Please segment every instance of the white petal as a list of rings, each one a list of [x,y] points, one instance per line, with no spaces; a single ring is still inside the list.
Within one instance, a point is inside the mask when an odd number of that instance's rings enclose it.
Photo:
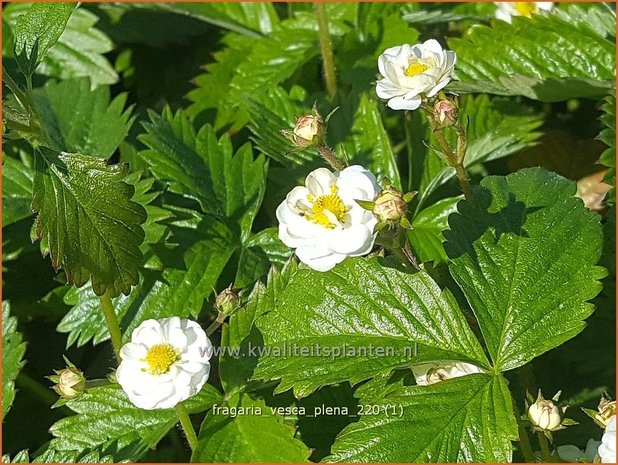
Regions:
[[[148,348],[143,344],[130,342],[121,347],[120,356],[122,360],[137,360],[145,358]]]
[[[326,168],[319,168],[308,174],[305,183],[310,193],[316,197],[327,194],[330,194],[330,186],[335,183],[335,177],[333,173]]]
[[[147,348],[148,347],[165,342],[164,335],[161,325],[157,320],[149,319],[141,323],[132,333],[132,342],[144,344]]]
[[[330,232],[327,245],[329,249],[336,253],[348,255],[355,254],[365,245],[367,240],[373,234],[367,229],[366,225],[355,225],[341,229],[336,229]]]
[[[420,96],[416,95],[415,97],[407,98],[405,96],[397,97],[393,98],[388,101],[387,106],[395,110],[414,110],[420,107],[422,101]]]
[[[432,97],[435,95],[447,85],[450,81],[450,77],[446,77],[432,88],[430,92],[426,93],[428,97]]]
[[[337,184],[341,197],[345,196],[350,191],[357,191],[353,193],[356,195],[359,189],[366,192],[367,197],[363,198],[353,197],[359,200],[373,200],[376,195],[380,190],[380,188],[374,175],[362,167],[357,165],[345,169],[338,175]]]
[[[437,40],[433,39],[429,39],[423,43],[423,47],[425,50],[430,52],[438,56],[440,56],[443,52],[442,46],[440,44]]]
[[[322,272],[328,271],[345,259],[345,255],[332,252],[326,248],[320,247],[299,247],[295,252],[300,260],[314,270]]]
[[[535,2],[535,5],[541,10],[548,11],[552,10],[554,6],[554,2]]]

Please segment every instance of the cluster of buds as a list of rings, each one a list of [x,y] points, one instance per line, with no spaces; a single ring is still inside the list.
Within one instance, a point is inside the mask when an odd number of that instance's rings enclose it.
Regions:
[[[601,398],[596,410],[584,408],[581,409],[596,422],[601,428],[605,428],[613,416],[614,417],[616,414],[616,401],[612,401],[607,395],[603,395]]]
[[[293,143],[294,146],[290,152],[300,151],[308,148],[315,147],[323,158],[337,171],[341,171],[344,167],[342,164],[325,142],[326,130],[326,126],[330,118],[338,108],[333,109],[324,119],[320,114],[315,103],[314,104],[311,113],[297,118],[295,125],[292,131],[286,130],[280,130],[281,134]]]
[[[239,294],[231,285],[216,295],[215,302],[215,306],[218,312],[217,320],[221,323],[225,320],[225,318],[231,315],[240,308],[241,299]]]
[[[388,225],[390,230],[399,226],[405,229],[412,229],[412,226],[407,217],[407,206],[418,192],[413,192],[403,193],[391,184],[389,179],[384,178],[381,183],[382,190],[373,201],[365,201],[357,200],[356,202],[366,210],[370,211],[374,214],[378,221],[373,232],[378,232]]]
[[[79,370],[76,366],[63,356],[64,359],[68,366],[61,370],[54,370],[55,374],[47,377],[49,379],[56,384],[52,388],[60,397],[53,407],[61,406],[69,400],[75,399],[82,395],[86,389],[86,381],[83,372]]]
[[[528,393],[527,410],[527,416],[532,425],[534,431],[543,432],[550,440],[552,439],[551,432],[565,429],[566,426],[578,424],[574,421],[563,416],[568,406],[557,406],[561,391],[555,394],[550,401],[544,398],[540,390],[535,401]]]

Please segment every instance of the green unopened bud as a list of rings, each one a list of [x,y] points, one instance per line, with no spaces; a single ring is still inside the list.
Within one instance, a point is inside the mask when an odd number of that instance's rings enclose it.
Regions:
[[[237,291],[235,291],[231,285],[230,286],[217,295],[215,301],[215,305],[220,315],[224,317],[228,316],[235,312],[240,306],[240,297]]]
[[[77,398],[85,392],[86,382],[84,375],[80,370],[65,357],[68,366],[61,370],[54,370],[57,375],[48,376],[48,378],[56,384],[51,388],[65,400]]]
[[[436,122],[442,126],[447,127],[454,125],[457,121],[458,116],[458,112],[457,105],[453,101],[445,99],[437,102],[434,106],[434,115]]]
[[[564,429],[563,422],[563,414],[567,407],[560,408],[553,402],[557,402],[560,392],[555,395],[551,400],[544,399],[540,391],[539,392],[536,401],[529,406],[527,411],[528,417],[535,430],[540,431],[547,431],[549,432]]]

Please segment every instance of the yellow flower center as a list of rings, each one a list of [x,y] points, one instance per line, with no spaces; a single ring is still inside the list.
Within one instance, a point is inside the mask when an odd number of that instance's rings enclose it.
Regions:
[[[409,65],[404,72],[405,75],[409,77],[413,77],[422,73],[428,69],[429,69],[429,66],[425,65],[426,64],[416,62]]]
[[[178,360],[179,352],[171,345],[167,343],[163,343],[152,346],[147,352],[145,360],[149,367],[149,372],[154,375],[160,375],[168,372],[171,366]]]
[[[338,189],[336,185],[332,185],[330,194],[320,196],[316,199],[312,194],[308,195],[307,198],[313,204],[310,210],[305,212],[305,217],[314,223],[330,229],[334,229],[338,223],[342,222],[348,209],[341,198],[337,194]]]
[[[534,14],[539,12],[538,8],[534,2],[514,2],[515,8],[518,13],[523,16],[530,18]]]

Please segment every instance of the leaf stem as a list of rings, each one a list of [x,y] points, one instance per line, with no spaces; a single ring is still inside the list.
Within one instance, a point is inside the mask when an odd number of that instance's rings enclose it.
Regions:
[[[332,48],[326,14],[323,2],[314,2],[313,5],[317,20],[320,43],[326,87],[328,93],[331,97],[335,95],[337,90],[336,73]]]
[[[120,350],[122,346],[122,339],[121,332],[117,316],[110,296],[108,292],[99,297],[101,304],[101,306],[106,322],[110,335],[113,348],[117,362],[121,363],[120,354]]]
[[[547,463],[551,463],[555,461],[553,456],[550,450],[549,445],[547,438],[543,432],[539,431],[537,434],[541,450],[541,457],[543,462]]]
[[[175,410],[184,432],[190,447],[193,452],[197,446],[198,441],[196,433],[192,424],[187,410],[183,402],[181,402],[175,405]]]

